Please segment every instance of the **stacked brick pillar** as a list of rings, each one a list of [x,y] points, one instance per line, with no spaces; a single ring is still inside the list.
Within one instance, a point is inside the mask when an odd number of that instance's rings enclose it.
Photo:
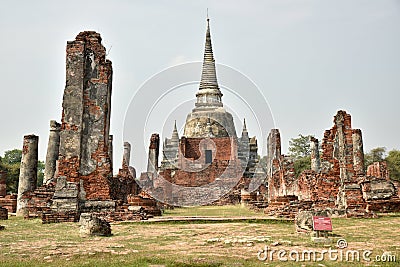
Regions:
[[[45,167],[44,178],[43,184],[47,184],[53,180],[56,170],[56,163],[58,158],[60,142],[60,129],[61,125],[52,119],[50,122],[50,130],[47,150]]]
[[[24,135],[20,172],[18,189],[17,206],[17,216],[23,216],[26,212],[26,207],[28,200],[25,195],[35,190],[37,185],[37,175],[38,153],[38,136],[32,135]]]
[[[64,90],[62,120],[60,132],[60,142],[58,164],[57,184],[53,204],[54,210],[75,210],[78,206],[78,202],[111,200],[109,180],[112,176],[112,162],[110,157],[112,153],[112,139],[109,134],[110,126],[111,97],[112,83],[112,68],[111,61],[105,59],[106,50],[102,44],[100,34],[92,31],[79,33],[75,40],[67,43],[66,56],[66,86]]]

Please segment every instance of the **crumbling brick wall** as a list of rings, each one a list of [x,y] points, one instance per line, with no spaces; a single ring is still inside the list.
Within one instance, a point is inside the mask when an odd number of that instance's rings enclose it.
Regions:
[[[159,200],[168,203],[173,203],[182,204],[181,200],[190,205],[202,203],[207,204],[218,199],[219,192],[229,193],[238,183],[244,171],[244,167],[238,156],[238,148],[237,139],[228,137],[191,138],[181,137],[179,145],[179,149],[177,163],[177,167],[171,168],[163,168],[159,173],[149,172],[141,174],[141,185],[145,191],[157,196]],[[210,156],[211,163],[206,161],[206,149],[211,152]],[[187,187],[194,188],[188,193]],[[153,149],[150,146],[149,150]]]
[[[130,152],[131,147],[129,143],[125,141],[124,146],[124,153],[122,163],[122,168],[120,168],[118,174],[110,180],[111,188],[111,198],[115,200],[119,200],[123,203],[127,203],[128,199],[128,195],[136,195],[140,192],[140,188],[135,180],[136,176],[136,172],[133,167],[129,166]]]
[[[230,176],[235,177],[242,174],[238,174],[238,169],[233,170],[226,170],[230,164],[240,164],[237,157],[237,142],[234,138],[226,137],[220,137],[218,138],[181,138],[180,143],[180,150],[178,154],[178,169],[168,169],[160,173],[164,178],[174,184],[178,185],[196,187],[208,184],[214,181],[224,173],[231,171]],[[207,164],[205,153],[206,149],[212,151],[212,162]]]
[[[39,187],[32,192],[29,193],[24,196],[27,200],[27,207],[26,205],[28,212],[24,215],[28,218],[33,218],[38,217],[42,218],[43,213],[52,211],[51,210],[50,206],[55,190],[55,184],[56,183],[52,182],[47,185],[42,185],[44,186]]]
[[[361,130],[351,128],[351,116],[344,111],[339,110],[334,118],[334,126],[329,130],[325,131],[322,143],[322,153],[319,159],[317,151],[312,151],[312,170],[307,170],[301,173],[298,179],[294,182],[298,186],[293,188],[294,195],[299,197],[300,202],[311,202],[312,209],[324,209],[329,208],[333,209],[346,210],[347,216],[366,216],[371,211],[393,211],[400,210],[400,204],[395,186],[389,179],[389,175],[385,163],[375,163],[368,167],[367,176],[364,172],[364,157],[362,135]],[[269,177],[268,175],[270,200],[275,201],[277,197],[282,200],[283,196],[291,197],[292,192],[289,194],[282,191],[292,180],[292,176],[284,174],[283,162],[280,158],[280,140],[279,131],[273,129],[269,137]],[[312,149],[317,150],[318,140],[314,138],[310,140],[313,144]],[[284,209],[290,210],[288,203]],[[272,204],[270,211],[274,209]]]
[[[154,173],[158,171],[159,152],[160,142],[159,134],[154,133],[151,137],[149,146],[148,163],[147,168],[147,172],[152,173]]]
[[[271,202],[281,197],[297,195],[296,192],[298,191],[297,184],[297,180],[295,175],[294,168],[293,160],[286,156],[281,154],[281,140],[280,133],[278,129],[272,129],[268,136],[267,143],[267,169],[268,191],[268,200]]]
[[[10,194],[12,195],[7,195],[4,197],[0,197],[0,206],[7,209],[9,213],[15,213],[17,208],[17,195],[15,194]]]
[[[333,119],[334,125],[331,129],[325,131],[322,143],[322,151],[321,158],[312,158],[316,162],[320,161],[320,168],[314,167],[314,173],[307,171],[301,174],[298,181],[300,192],[297,193],[304,200],[318,201],[322,206],[342,208],[360,206],[363,202],[359,184],[358,183],[362,178],[364,174],[364,165],[363,150],[361,130],[357,129],[352,129],[351,122],[351,116],[344,111],[340,110]],[[315,144],[319,140],[312,140]]]
[[[373,163],[367,167],[367,176],[372,176],[377,178],[381,178],[386,180],[390,180],[389,176],[389,172],[387,167],[387,163],[385,162],[375,162]]]
[[[7,209],[0,206],[0,220],[7,220],[8,218],[8,211]]]
[[[112,62],[106,59],[106,50],[102,44],[100,34],[92,31],[87,31],[79,33],[75,40],[67,43],[66,56],[66,85],[64,90],[62,120],[60,134],[60,149],[58,161],[58,177],[65,177],[67,182],[75,183],[80,192],[79,195],[82,200],[105,200],[110,199],[110,189],[109,180],[112,176],[112,166],[110,156],[111,145],[109,133],[110,127],[111,96],[112,84]]]

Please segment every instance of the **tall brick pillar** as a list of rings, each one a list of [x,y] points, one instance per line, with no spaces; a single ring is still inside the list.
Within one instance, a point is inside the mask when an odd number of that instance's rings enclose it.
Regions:
[[[0,170],[0,197],[5,197],[6,195],[6,181],[7,173],[4,171]]]
[[[156,173],[158,170],[158,165],[159,147],[159,143],[160,143],[158,134],[152,134],[150,141],[148,159],[147,172],[150,173]]]
[[[123,168],[124,166],[129,167],[130,161],[131,148],[131,144],[128,142],[124,142],[123,160],[122,164]]]
[[[47,184],[52,181],[54,177],[56,169],[56,162],[58,158],[60,142],[60,132],[61,124],[57,123],[55,120],[51,120],[50,123],[50,130],[47,150],[45,167],[44,178],[43,184]]]
[[[310,137],[310,141],[311,159],[311,170],[312,170],[318,173],[319,171],[320,173],[320,161],[319,148],[319,144],[318,139],[314,138],[315,137]]]
[[[267,176],[272,176],[271,170],[272,168],[272,164],[273,160],[278,159],[280,158],[281,154],[281,141],[279,129],[271,129],[267,139]]]
[[[64,91],[62,107],[63,106],[60,135],[60,144],[58,161],[57,182],[56,190],[53,201],[53,209],[58,211],[75,210],[84,205],[86,201],[105,201],[111,199],[109,178],[112,178],[112,139],[109,134],[110,125],[112,79],[112,62],[106,59],[106,49],[102,44],[100,34],[93,31],[86,31],[78,34],[74,41],[67,42],[66,55],[66,85]]]
[[[109,135],[108,149],[109,153],[110,163],[112,167],[113,165],[113,135]]]
[[[17,202],[17,216],[23,216],[25,212],[25,209],[27,202],[23,197],[25,193],[35,191],[37,184],[37,176],[38,154],[38,136],[32,135],[26,135],[24,137],[22,153],[21,165],[20,170],[18,191]]]
[[[364,159],[363,144],[362,133],[360,129],[353,129],[352,137],[353,145],[353,159],[354,171],[356,175],[363,175],[365,174],[364,169]]]

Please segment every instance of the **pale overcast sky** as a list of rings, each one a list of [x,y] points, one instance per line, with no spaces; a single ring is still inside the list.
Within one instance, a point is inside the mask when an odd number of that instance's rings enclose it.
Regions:
[[[205,20],[207,7],[209,11],[214,52],[217,63],[228,65],[249,77],[260,89],[268,101],[275,120],[275,125],[281,132],[283,151],[287,153],[288,141],[299,134],[311,134],[322,140],[324,130],[332,127],[333,117],[340,108],[352,114],[353,128],[362,128],[365,150],[380,146],[400,149],[399,137],[400,67],[400,0],[334,0],[206,1],[39,1],[2,1],[0,11],[0,76],[1,80],[0,99],[1,125],[0,156],[7,150],[22,147],[23,135],[33,133],[40,136],[39,159],[45,160],[50,119],[60,121],[62,98],[65,82],[65,47],[67,41],[73,40],[80,31],[94,30],[100,33],[114,67],[111,126],[111,131],[114,136],[114,166],[116,170],[120,166],[125,112],[134,94],[145,81],[165,68],[181,63],[202,60],[206,26]],[[143,165],[134,163],[142,159],[133,157],[132,164],[142,171]],[[143,146],[143,140],[135,140],[131,147]],[[178,120],[178,126],[182,127],[184,121]],[[256,134],[248,125],[250,135]],[[197,90],[193,86],[193,96]]]

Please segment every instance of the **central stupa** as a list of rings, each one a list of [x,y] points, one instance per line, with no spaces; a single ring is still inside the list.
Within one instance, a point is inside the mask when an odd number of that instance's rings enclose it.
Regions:
[[[204,55],[201,78],[199,89],[196,95],[197,100],[195,104],[195,108],[187,116],[187,117],[184,129],[184,136],[188,138],[221,137],[236,137],[236,133],[232,115],[224,109],[222,101],[223,94],[221,92],[217,80],[216,70],[212,47],[209,20],[207,17],[207,26],[205,48]]]

